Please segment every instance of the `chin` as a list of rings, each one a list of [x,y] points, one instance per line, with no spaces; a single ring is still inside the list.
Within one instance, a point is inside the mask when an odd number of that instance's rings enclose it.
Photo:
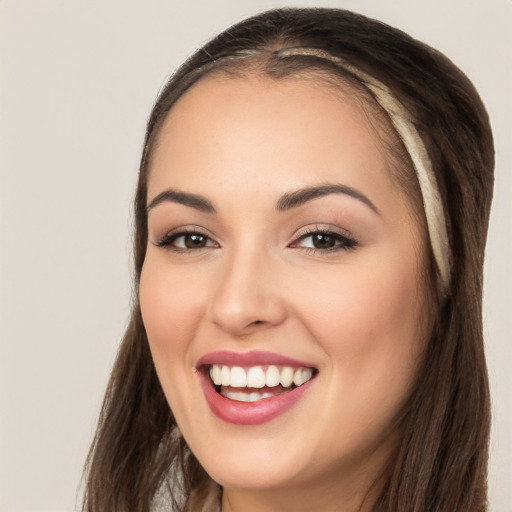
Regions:
[[[206,470],[213,480],[223,487],[233,489],[252,491],[257,491],[277,489],[293,485],[298,477],[297,472],[290,467],[284,467],[276,466],[275,462],[270,465],[264,465],[244,462],[240,464],[232,464],[228,465],[224,463],[221,465],[215,464],[210,467],[204,464]]]

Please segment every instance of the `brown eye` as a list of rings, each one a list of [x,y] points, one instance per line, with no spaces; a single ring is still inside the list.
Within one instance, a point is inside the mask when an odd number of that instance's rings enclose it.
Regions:
[[[191,233],[193,234],[184,235],[180,238],[183,238],[183,244],[185,248],[192,249],[205,247],[207,243],[207,237],[203,235],[199,234]]]
[[[199,232],[190,231],[192,232],[184,232],[172,233],[164,236],[160,241],[156,243],[157,247],[165,247],[179,251],[183,251],[207,248],[215,248],[219,245],[209,237]]]
[[[314,248],[319,249],[330,249],[336,246],[337,241],[334,236],[324,233],[317,233],[311,236],[312,240],[312,244]]]
[[[291,247],[302,248],[312,251],[326,252],[351,249],[357,245],[356,241],[336,232],[318,230],[301,236]]]

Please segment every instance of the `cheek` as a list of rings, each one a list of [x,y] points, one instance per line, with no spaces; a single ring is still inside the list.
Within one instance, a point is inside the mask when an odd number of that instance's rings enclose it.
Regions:
[[[362,351],[378,348],[379,344],[385,342],[398,345],[408,342],[416,323],[417,311],[414,286],[400,275],[396,277],[390,276],[385,277],[369,273],[359,276],[355,273],[347,277],[342,287],[331,291],[337,293],[337,299],[325,305],[325,316],[334,322],[333,332],[337,332],[341,339],[346,340],[346,345],[335,344],[348,350]]]
[[[164,258],[160,258],[149,250],[142,270],[139,288],[139,297],[142,316],[148,339],[150,349],[157,374],[168,403],[176,418],[186,418],[190,403],[194,403],[199,398],[192,393],[190,383],[196,380],[189,349],[196,332],[202,313],[202,300],[199,286],[200,275],[196,283],[194,274],[185,276],[183,272],[171,271]]]
[[[142,271],[139,289],[139,297],[143,319],[150,345],[155,357],[161,353],[173,351],[174,359],[187,344],[201,315],[202,308],[200,278],[196,284],[193,275],[184,276],[183,272],[170,272],[164,262],[160,262],[159,259],[148,254]]]
[[[410,272],[382,272],[378,266],[344,272],[343,279],[324,280],[321,289],[317,289],[310,297],[309,313],[306,321],[310,331],[328,356],[331,391],[333,395],[340,395],[340,390],[351,390],[343,395],[343,404],[354,416],[367,414],[377,418],[376,410],[381,412],[383,422],[389,421],[396,413],[410,392],[424,348],[424,343],[418,323],[421,316],[421,307],[416,283],[417,275],[415,266]]]
[[[417,283],[417,266],[408,261],[404,268],[399,269],[400,261],[393,266],[385,264],[381,261],[374,264],[361,265],[357,262],[341,269],[335,268],[328,274],[319,277],[317,273],[302,286],[302,294],[298,289],[295,294],[301,297],[303,310],[310,310],[312,323],[326,333],[326,338],[338,337],[342,340],[350,339],[357,345],[374,340],[391,333],[406,333],[417,325],[420,307],[420,294]]]
[[[139,291],[139,297],[142,316],[155,368],[168,403],[177,417],[183,417],[189,403],[196,398],[187,391],[189,382],[195,379],[193,364],[190,358],[189,348],[197,329],[202,312],[202,303],[199,285],[194,276],[188,275],[186,279],[183,272],[172,272],[166,262],[148,252],[141,276]]]

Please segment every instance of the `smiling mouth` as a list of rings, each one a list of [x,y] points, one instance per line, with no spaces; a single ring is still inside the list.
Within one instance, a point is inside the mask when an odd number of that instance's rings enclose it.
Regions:
[[[314,378],[317,372],[315,368],[271,365],[242,367],[217,364],[212,364],[204,366],[204,371],[209,378],[216,392],[228,399],[240,402],[255,402],[277,396],[294,390]]]

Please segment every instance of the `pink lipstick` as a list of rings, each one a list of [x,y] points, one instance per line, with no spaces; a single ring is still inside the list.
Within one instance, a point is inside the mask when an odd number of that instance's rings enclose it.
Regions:
[[[242,425],[257,425],[271,420],[293,407],[310,390],[318,371],[309,363],[270,352],[254,351],[243,353],[227,351],[219,351],[207,354],[200,359],[197,365],[198,373],[207,403],[214,414],[225,422]]]

